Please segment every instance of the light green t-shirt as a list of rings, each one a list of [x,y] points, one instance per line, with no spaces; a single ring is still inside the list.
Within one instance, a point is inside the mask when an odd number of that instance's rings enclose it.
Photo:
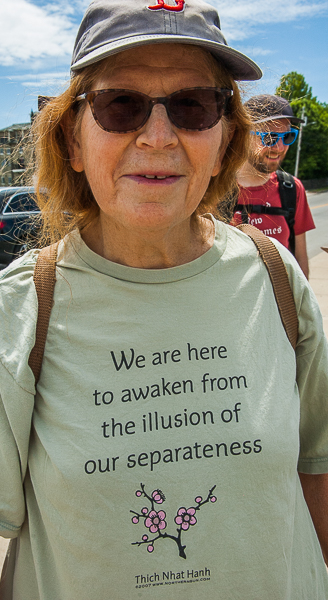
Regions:
[[[32,251],[6,269],[0,277],[0,318],[2,337],[0,352],[0,437],[0,534],[6,537],[18,537],[13,600],[202,600],[328,600],[328,580],[319,544],[302,493],[297,470],[308,473],[328,473],[328,415],[327,348],[314,295],[288,251],[278,246],[285,260],[296,300],[300,326],[297,360],[282,325],[269,277],[252,241],[238,230],[217,222],[215,244],[205,255],[183,266],[160,270],[137,269],[114,264],[93,253],[74,232],[60,249],[53,306],[38,391],[34,398],[34,378],[26,362],[34,342],[37,301],[32,279],[37,251]]]

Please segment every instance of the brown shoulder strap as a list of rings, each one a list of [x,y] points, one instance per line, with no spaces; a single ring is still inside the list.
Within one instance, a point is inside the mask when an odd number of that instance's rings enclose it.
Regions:
[[[261,257],[268,271],[272,284],[281,319],[292,347],[295,350],[298,337],[298,316],[292,291],[290,285],[285,265],[275,245],[270,239],[254,226],[247,224],[238,225],[238,228],[250,237],[258,249]]]
[[[33,280],[35,285],[38,301],[38,314],[36,328],[36,335],[35,344],[30,354],[28,363],[35,377],[35,383],[37,384],[40,375],[45,346],[51,310],[52,309],[54,288],[56,280],[56,263],[58,246],[58,242],[42,249],[39,253],[35,267]]]

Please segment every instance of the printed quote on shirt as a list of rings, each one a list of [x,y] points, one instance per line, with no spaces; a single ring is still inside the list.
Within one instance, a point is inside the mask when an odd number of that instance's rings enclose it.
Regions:
[[[196,439],[192,444],[180,447],[162,447],[136,453],[130,452],[125,456],[90,457],[84,464],[84,471],[88,476],[96,472],[114,474],[121,468],[155,471],[163,464],[194,460],[244,456],[261,453],[262,447],[260,439],[233,440],[228,442],[217,438],[218,430],[224,434],[231,424],[240,424],[243,418],[243,404],[238,398],[248,387],[247,374],[236,374],[232,363],[231,374],[220,375],[220,368],[222,364],[226,367],[229,362],[229,349],[225,346],[213,345],[198,347],[187,342],[184,347],[144,354],[132,348],[118,352],[110,351],[110,358],[114,372],[125,373],[132,385],[118,390],[112,389],[94,389],[90,395],[90,400],[100,415],[98,434],[104,439],[111,440],[111,450],[115,445],[115,440],[124,437],[129,439],[174,429],[181,431],[186,428],[192,429],[196,438],[197,431],[205,427],[207,432],[213,429],[214,439],[200,445]],[[134,403],[146,403],[147,407],[138,420],[128,419],[124,421],[115,417],[121,403],[130,405]],[[161,376],[140,386],[133,386],[134,373],[145,369],[153,371],[155,376],[159,370]],[[164,371],[169,369],[171,365],[179,365],[179,372],[183,373],[183,368],[188,375],[174,380],[164,377]],[[209,369],[196,378],[192,376],[194,364],[210,365]],[[175,413],[172,399],[185,397],[187,406]],[[215,395],[215,408],[206,409],[204,399]],[[197,410],[190,410],[187,403],[191,396],[197,396]],[[224,406],[224,394],[233,391],[234,401]],[[156,409],[150,410],[151,402],[157,400]]]

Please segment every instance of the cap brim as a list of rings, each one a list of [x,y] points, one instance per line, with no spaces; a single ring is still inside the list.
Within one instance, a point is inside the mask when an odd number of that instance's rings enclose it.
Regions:
[[[285,115],[274,115],[262,119],[253,121],[254,124],[256,124],[270,121],[274,121],[280,119],[286,119],[292,122],[299,123],[305,123],[305,120],[302,119],[297,117]]]
[[[239,81],[243,80],[246,81],[259,80],[262,76],[262,72],[258,65],[245,55],[229,46],[201,38],[177,35],[165,35],[156,34],[152,35],[135,36],[122,39],[99,46],[70,66],[73,72],[99,61],[111,55],[143,45],[147,45],[159,43],[172,43],[189,44],[203,47],[211,52],[217,60],[223,63],[231,73],[235,80]]]

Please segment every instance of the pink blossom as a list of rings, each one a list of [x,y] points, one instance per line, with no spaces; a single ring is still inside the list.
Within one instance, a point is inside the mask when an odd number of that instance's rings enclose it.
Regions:
[[[196,524],[197,520],[195,516],[195,508],[192,507],[187,509],[183,507],[181,507],[178,511],[176,516],[174,520],[177,525],[181,525],[182,530],[188,530],[190,526]]]
[[[152,510],[149,514],[147,518],[145,520],[145,526],[148,527],[151,533],[155,533],[159,530],[162,530],[166,528],[166,523],[165,521],[166,513],[163,511],[156,512],[155,510]]]
[[[162,491],[157,489],[152,492],[152,497],[155,503],[161,504],[162,503],[165,501],[165,497]]]

